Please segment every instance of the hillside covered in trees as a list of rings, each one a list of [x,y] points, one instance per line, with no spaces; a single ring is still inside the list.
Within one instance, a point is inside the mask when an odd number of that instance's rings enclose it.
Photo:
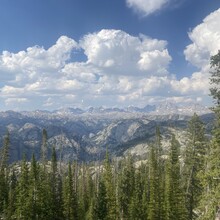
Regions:
[[[155,139],[150,145],[149,153],[145,160],[137,162],[130,156],[117,160],[111,159],[107,148],[104,162],[82,163],[74,162],[65,165],[57,160],[56,150],[53,148],[50,159],[47,158],[47,132],[43,129],[43,138],[41,148],[41,156],[38,162],[33,154],[31,161],[27,160],[25,154],[22,161],[12,164],[8,164],[10,141],[10,133],[6,134],[1,152],[0,163],[0,219],[18,219],[22,220],[37,219],[41,220],[64,219],[92,219],[109,220],[113,219],[150,220],[187,220],[198,219],[209,220],[217,218],[220,202],[220,162],[219,158],[220,152],[220,92],[219,88],[220,74],[220,52],[211,58],[212,75],[211,80],[212,87],[211,94],[216,104],[213,110],[216,117],[216,123],[212,131],[212,138],[208,139],[205,135],[204,125],[198,115],[194,114],[188,123],[187,134],[187,143],[185,149],[181,147],[174,134],[170,137],[169,150],[164,150],[161,143],[161,134],[159,126],[155,131]]]

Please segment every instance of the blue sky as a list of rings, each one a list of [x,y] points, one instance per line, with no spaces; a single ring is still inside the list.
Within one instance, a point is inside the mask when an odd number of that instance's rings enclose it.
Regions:
[[[0,10],[1,31],[0,38],[0,110],[13,109],[22,110],[45,109],[50,110],[63,107],[114,106],[122,107],[130,105],[143,106],[163,101],[168,101],[180,103],[197,102],[204,104],[210,104],[210,98],[208,97],[209,57],[215,54],[220,47],[220,4],[219,0],[113,0],[6,0],[2,0]]]

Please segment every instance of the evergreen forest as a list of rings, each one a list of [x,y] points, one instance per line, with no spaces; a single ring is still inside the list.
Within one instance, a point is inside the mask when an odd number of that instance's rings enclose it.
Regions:
[[[188,123],[187,134],[187,144],[183,149],[173,133],[170,137],[169,152],[163,150],[159,125],[155,131],[155,140],[151,144],[148,156],[144,161],[138,163],[130,156],[117,160],[111,157],[106,148],[106,156],[103,162],[85,163],[76,162],[64,164],[57,160],[56,152],[54,146],[47,146],[47,133],[44,129],[41,150],[41,159],[37,161],[34,154],[29,162],[23,154],[23,160],[9,165],[10,134],[6,133],[0,153],[0,219],[9,220],[13,219],[24,220],[104,220],[111,220],[115,219],[128,220],[190,220],[197,219],[206,220],[219,219],[220,205],[220,90],[219,86],[220,78],[220,50],[216,55],[212,56],[210,64],[212,70],[210,80],[211,88],[210,92],[215,104],[212,110],[216,115],[215,125],[212,130],[212,138],[207,138],[205,134],[205,127],[199,116],[194,114]],[[51,153],[48,160],[48,147],[52,148]]]

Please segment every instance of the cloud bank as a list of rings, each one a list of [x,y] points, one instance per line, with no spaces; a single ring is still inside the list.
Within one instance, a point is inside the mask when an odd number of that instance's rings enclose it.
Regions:
[[[220,29],[218,25],[220,22],[220,10],[217,10],[205,18],[202,23],[193,29],[189,34],[192,43],[186,47],[184,53],[187,61],[196,66],[199,69],[189,77],[184,77],[178,80],[176,75],[169,73],[169,64],[173,61],[168,50],[166,41],[158,39],[153,39],[146,35],[132,36],[122,30],[104,29],[98,32],[88,34],[81,38],[78,42],[66,36],[61,36],[54,45],[47,49],[43,47],[36,46],[30,47],[23,51],[14,53],[4,50],[0,56],[0,103],[1,109],[16,109],[20,110],[25,109],[47,109],[51,110],[63,107],[78,106],[84,107],[105,105],[106,106],[123,106],[134,105],[141,106],[158,101],[165,100],[179,102],[185,102],[199,100],[203,102],[209,92],[209,62],[210,56],[216,54],[220,43]],[[77,54],[80,52],[84,53],[85,61],[77,61]]]

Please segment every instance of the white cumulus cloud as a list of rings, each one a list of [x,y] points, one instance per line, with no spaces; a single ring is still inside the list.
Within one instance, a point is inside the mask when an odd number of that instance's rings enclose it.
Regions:
[[[220,19],[220,8],[210,14],[204,19],[202,23],[195,27],[189,34],[189,38],[191,39],[192,43],[185,48],[184,52],[186,60],[198,68],[197,72],[193,73],[191,77],[186,77],[177,82],[171,83],[175,89],[179,89],[182,94],[185,94],[190,92],[195,93],[208,94],[210,86],[209,82],[210,74],[210,57],[216,54],[220,48],[220,25],[219,27]]]
[[[156,12],[163,8],[170,0],[126,0],[128,7],[132,8],[136,11],[144,15],[145,16],[147,16]]]
[[[32,108],[47,108],[52,109],[64,106],[81,105],[121,105],[122,100],[125,105],[139,103],[139,99],[146,103],[146,97],[150,94],[156,94],[167,87],[167,80],[160,80],[163,78],[169,78],[168,67],[171,60],[167,47],[167,42],[163,40],[153,39],[145,35],[133,36],[121,30],[114,30],[104,29],[98,32],[87,34],[78,42],[65,36],[61,36],[54,45],[47,49],[40,46],[36,46],[30,47],[23,51],[16,53],[5,51],[0,55],[0,74],[1,82],[0,87],[1,99],[8,108],[26,108],[28,104]],[[87,59],[83,62],[74,61],[74,50],[82,51],[86,56]],[[12,102],[16,99],[20,101]],[[164,82],[166,86],[162,86]]]
[[[87,35],[81,40],[80,45],[83,48],[88,59],[87,63],[95,66],[102,69],[103,73],[123,75],[143,74],[146,75],[160,75],[165,73],[171,60],[171,58],[166,48],[167,42],[162,40],[152,39],[146,36],[142,35],[136,37],[132,36],[127,33],[120,30],[109,30],[104,29],[97,33],[89,34]]]
[[[159,51],[160,50],[155,50],[153,51],[145,52],[141,53],[141,58],[138,62],[138,63],[140,70],[144,70],[149,72],[154,72],[162,74],[167,72],[166,70],[169,63],[170,63],[171,59],[167,50]]]
[[[220,48],[220,8],[209,15],[204,19],[202,23],[195,27],[189,34],[189,38],[191,39],[192,43],[186,47],[184,53],[187,61],[200,68],[202,68],[209,63],[210,59],[210,56],[216,54]]]
[[[77,44],[74,40],[69,38],[65,36],[61,36],[57,41],[56,44],[51,47],[47,50],[42,47],[36,46],[27,48],[27,51],[21,51],[17,53],[12,53],[7,51],[3,51],[2,55],[0,57],[0,67],[1,71],[6,73],[10,79],[11,83],[15,83],[17,85],[23,85],[29,82],[34,82],[37,80],[44,80],[44,77],[56,77],[59,70],[64,66],[66,62],[70,57],[71,53],[74,48],[77,48]]]
[[[178,80],[171,80],[171,86],[174,91],[176,91],[176,94],[185,95],[208,95],[209,91],[209,77],[207,73],[208,72],[194,72],[191,77],[183,77],[182,79]]]
[[[30,47],[25,50],[14,53],[7,51],[2,52],[0,56],[0,106],[4,109],[41,109],[53,109],[72,106],[96,106],[103,105],[112,106],[145,105],[150,102],[165,100],[171,100],[178,102],[197,100],[202,101],[203,96],[207,96],[209,84],[209,57],[218,49],[216,45],[220,45],[219,36],[219,29],[216,21],[220,22],[219,17],[220,11],[216,11],[204,19],[203,23],[194,28],[189,34],[192,44],[189,45],[184,52],[187,60],[200,69],[191,76],[182,78],[178,80],[176,76],[169,73],[169,65],[172,60],[167,46],[168,42],[164,40],[151,38],[142,34],[137,36],[133,36],[121,30],[105,29],[84,36],[77,43],[75,40],[65,36],[61,36],[50,48],[46,49],[41,46],[36,46]],[[77,61],[74,51],[83,52],[86,57],[85,61]],[[212,37],[211,42],[208,38]]]

